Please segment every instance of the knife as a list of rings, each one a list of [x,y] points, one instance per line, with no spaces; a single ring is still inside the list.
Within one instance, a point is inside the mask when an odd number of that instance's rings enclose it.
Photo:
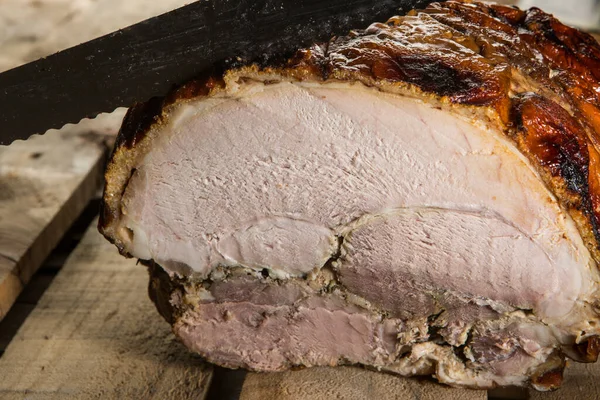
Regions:
[[[0,145],[7,145],[16,140],[72,123],[155,97],[164,95],[176,85],[191,79],[215,65],[235,62],[264,61],[275,55],[288,54],[301,47],[324,41],[337,34],[346,34],[351,28],[365,28],[370,22],[381,21],[414,8],[424,7],[433,0],[202,0],[170,12],[0,74]]]

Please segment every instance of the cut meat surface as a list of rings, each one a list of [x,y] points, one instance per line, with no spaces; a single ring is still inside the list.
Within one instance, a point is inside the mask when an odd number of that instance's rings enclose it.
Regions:
[[[173,115],[169,132],[155,138],[154,146],[161,150],[149,153],[133,174],[122,199],[124,215],[120,223],[133,232],[132,253],[176,272],[183,264],[204,279],[218,265],[244,266],[255,269],[267,268],[273,277],[298,277],[321,268],[338,250],[338,238],[353,237],[347,243],[357,249],[349,260],[361,270],[376,262],[384,264],[366,283],[386,274],[391,262],[405,260],[396,268],[409,272],[413,281],[442,288],[497,299],[548,315],[568,313],[590,280],[590,257],[574,225],[515,146],[494,133],[412,99],[380,93],[357,84],[346,87],[313,87],[290,83],[266,86],[262,83],[249,84],[235,93],[222,95],[200,106],[194,102],[182,107]],[[371,229],[372,218],[384,219],[385,223]],[[398,289],[405,285],[398,275]],[[366,277],[360,276],[359,289]]]
[[[563,67],[552,42],[535,29],[570,30],[537,9],[526,12],[507,7],[449,1],[333,41],[328,45],[299,51],[286,65],[262,67],[252,65],[185,85],[169,97],[130,109],[108,168],[100,229],[124,254],[144,259],[151,273],[150,295],[183,343],[216,364],[271,372],[297,366],[359,364],[406,376],[428,374],[447,384],[484,388],[500,385],[532,385],[542,391],[558,387],[565,357],[587,362],[597,359],[598,323],[598,222],[600,197],[596,121],[600,85],[592,74],[573,74]],[[600,59],[600,47],[582,33],[571,30],[582,53],[561,51],[583,70]]]

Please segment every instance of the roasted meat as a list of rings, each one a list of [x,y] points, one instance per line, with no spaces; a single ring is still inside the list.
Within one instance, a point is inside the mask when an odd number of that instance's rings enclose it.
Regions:
[[[166,97],[133,107],[126,116],[107,170],[100,230],[123,254],[144,260],[150,271],[150,296],[183,344],[217,365],[272,372],[298,366],[357,364],[407,376],[432,374],[442,383],[486,389],[498,385],[532,385],[541,391],[558,387],[566,357],[581,362],[596,362],[599,347],[600,175],[600,47],[591,36],[568,27],[536,8],[525,12],[512,7],[450,0],[299,51],[287,61],[267,65],[251,64],[211,74],[184,85]]]

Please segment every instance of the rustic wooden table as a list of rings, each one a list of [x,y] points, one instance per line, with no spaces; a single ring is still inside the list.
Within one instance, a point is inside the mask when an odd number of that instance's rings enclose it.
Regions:
[[[96,230],[96,217],[103,164],[124,112],[120,110],[114,113],[0,149],[0,399],[236,399],[251,400],[274,399],[304,400],[313,399],[452,399],[469,400],[493,398],[522,399],[600,399],[600,366],[576,364],[568,369],[564,386],[559,392],[543,394],[519,389],[486,392],[447,388],[427,379],[407,379],[357,368],[319,368],[272,374],[247,373],[214,367],[189,352],[174,339],[167,323],[161,319],[146,294],[147,274],[134,260],[124,259]],[[0,71],[20,64],[184,4],[187,0],[34,0],[1,0],[0,5]]]

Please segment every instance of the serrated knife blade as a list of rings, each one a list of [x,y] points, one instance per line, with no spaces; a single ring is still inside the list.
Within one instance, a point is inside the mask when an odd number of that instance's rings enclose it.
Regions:
[[[353,28],[365,28],[370,23],[430,4],[430,0],[204,0],[198,1],[173,11],[0,74],[0,145],[7,145],[16,140],[72,123],[158,96],[164,95],[175,85],[183,83],[218,63],[236,57],[251,61],[273,54],[285,54],[312,43],[327,40],[333,35],[346,33]]]

